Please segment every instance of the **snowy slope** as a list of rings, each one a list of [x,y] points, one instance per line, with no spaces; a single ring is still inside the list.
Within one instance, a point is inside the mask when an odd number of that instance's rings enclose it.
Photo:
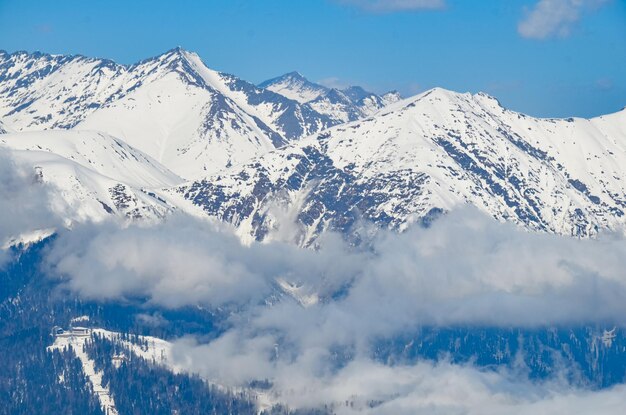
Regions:
[[[8,128],[0,121],[0,134],[5,134],[9,132],[10,132]]]
[[[283,96],[257,87],[233,76],[208,69],[195,54],[176,48],[161,55],[130,66],[120,65],[108,60],[71,56],[0,52],[0,115],[7,126],[16,131],[27,131],[57,128],[70,128],[99,130],[116,136],[156,159],[181,176],[190,178],[216,171],[226,166],[240,163],[296,139],[316,132],[333,124],[330,118]]]
[[[259,86],[270,90],[308,106],[317,112],[328,116],[337,123],[352,121],[371,115],[383,107],[401,99],[398,93],[394,91],[387,93],[382,96],[369,92],[358,86],[353,86],[342,89],[330,88],[311,82],[297,72],[293,72],[262,82]]]
[[[311,101],[328,92],[329,88],[323,86],[315,83],[311,82],[299,73],[295,71],[264,81],[258,86],[280,94],[288,98],[299,102],[303,104]]]
[[[94,131],[62,130],[5,134],[0,140],[0,143],[14,150],[27,150],[52,153],[73,161],[84,167],[92,169],[104,176],[120,181],[135,187],[155,188],[171,186],[181,182],[181,179],[154,160],[120,140],[107,134]]]
[[[280,150],[269,153],[240,168],[180,186],[178,192],[205,209],[208,214],[238,225],[242,233],[258,239],[272,238],[282,217],[289,217],[298,223],[298,232],[293,236],[302,244],[310,243],[326,228],[357,235],[361,219],[369,219],[380,226],[401,229],[413,222],[428,221],[441,212],[469,202],[499,220],[511,220],[530,229],[579,236],[593,235],[601,228],[624,230],[626,201],[626,133],[623,112],[594,119],[537,119],[503,109],[494,98],[481,94],[461,94],[441,89],[434,89],[418,96],[393,104],[367,119],[335,127]]]
[[[5,134],[0,137],[0,146],[9,150],[11,155],[17,162],[32,168],[34,177],[47,183],[52,187],[52,207],[60,216],[72,221],[96,221],[105,219],[113,215],[131,219],[152,219],[161,218],[175,207],[156,194],[160,188],[172,186],[181,182],[180,178],[149,157],[119,140],[99,132],[61,130]]]
[[[72,350],[81,363],[82,371],[90,383],[94,393],[98,399],[102,411],[108,415],[119,415],[114,398],[105,382],[103,382],[104,373],[97,369],[95,361],[91,359],[85,349],[85,345],[91,341],[91,329],[81,327],[77,331],[71,330],[56,337],[53,345],[49,346],[46,350],[57,350],[61,351],[68,350]],[[94,330],[99,336],[113,337],[113,333],[102,330]]]
[[[16,131],[71,127],[102,105],[122,88],[128,72],[126,68],[111,61],[77,56],[50,55],[41,53],[18,52],[10,54],[0,50],[0,116],[5,124]]]
[[[181,176],[192,177],[248,159],[283,144],[280,138],[272,139],[273,132],[266,126],[257,121],[218,91],[207,86],[202,79],[192,72],[182,52],[174,52],[140,64],[132,70],[143,80],[141,86],[132,90],[85,118],[76,128],[106,131],[121,138],[131,145],[145,152]]]
[[[402,98],[399,92],[395,91],[391,91],[382,95],[381,98],[383,105],[386,106],[399,101],[403,99]]]
[[[494,98],[435,89],[402,101],[392,92],[381,97],[354,86],[341,90],[319,87],[295,72],[264,83],[262,88],[206,67],[197,55],[178,48],[131,66],[90,58],[0,52],[0,116],[6,130],[29,131],[72,128],[73,132],[3,134],[3,143],[61,190],[62,199],[72,206],[72,218],[102,217],[114,213],[129,217],[159,217],[176,207],[187,211],[192,203],[210,216],[235,224],[244,236],[259,239],[286,237],[307,245],[327,228],[358,237],[364,219],[380,226],[401,230],[412,222],[429,221],[440,213],[468,203],[501,220],[511,220],[530,229],[579,236],[593,235],[601,228],[624,230],[626,145],[626,110],[594,119],[537,119],[503,109]],[[189,181],[181,185],[179,176]]]

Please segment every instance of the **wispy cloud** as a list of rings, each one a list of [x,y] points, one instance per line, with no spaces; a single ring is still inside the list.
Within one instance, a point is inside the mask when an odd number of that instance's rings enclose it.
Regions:
[[[338,287],[331,281],[339,281],[355,274],[354,264],[358,264],[340,243],[328,243],[317,253],[281,243],[243,245],[229,228],[221,229],[209,223],[181,215],[171,217],[165,223],[150,227],[141,224],[123,228],[116,222],[75,226],[73,230],[62,233],[50,254],[49,260],[56,273],[67,277],[66,287],[88,299],[112,300],[136,297],[148,298],[151,303],[170,308],[191,305],[217,307],[229,304],[255,304],[271,294],[276,278],[293,279],[311,286],[321,276],[325,277],[326,290],[334,290]],[[93,272],[86,272],[93,266]]]
[[[39,33],[48,34],[52,33],[54,31],[54,27],[50,24],[45,23],[43,24],[37,25],[35,28]]]
[[[13,241],[19,241],[21,236],[40,230],[54,228],[63,223],[60,218],[52,209],[52,200],[48,186],[44,184],[38,172],[30,166],[16,161],[10,151],[0,147],[0,268],[7,257],[7,251],[3,249]]]
[[[604,91],[608,91],[613,89],[614,85],[613,81],[609,78],[604,77],[606,78],[601,78],[596,81],[596,86],[600,89]]]
[[[317,81],[317,83],[324,86],[328,88],[332,88],[341,89],[345,88],[349,86],[348,84],[337,77],[327,77],[329,78],[324,78]]]
[[[426,10],[443,9],[446,5],[445,0],[336,0],[342,4],[354,6],[370,12],[377,12],[381,13],[392,12]]]
[[[527,11],[525,18],[518,25],[518,31],[521,36],[531,39],[564,38],[570,35],[575,24],[581,19],[584,14],[596,9],[610,2],[610,0],[539,0],[531,10]]]
[[[191,337],[178,340],[173,347],[172,364],[222,384],[245,387],[251,380],[270,379],[274,398],[298,408],[352,402],[337,413],[413,414],[418,413],[567,413],[574,409],[584,412],[619,413],[625,402],[623,385],[599,393],[573,387],[562,376],[537,384],[514,366],[496,372],[444,361],[391,366],[374,360],[370,350],[375,341],[410,332],[422,325],[477,325],[517,327],[594,323],[622,326],[626,312],[626,277],[626,245],[622,236],[605,235],[597,240],[582,240],[523,231],[510,224],[501,224],[470,208],[448,214],[427,229],[415,227],[403,233],[382,232],[367,249],[355,250],[330,234],[315,251],[274,242],[244,245],[226,228],[220,229],[181,215],[157,226],[121,226],[115,223],[81,226],[61,233],[50,248],[47,268],[63,278],[66,287],[86,298],[108,300],[145,297],[150,304],[173,308],[186,305],[235,309],[223,326],[228,328],[209,343],[201,344]],[[320,299],[305,306],[277,288],[277,278],[291,283],[300,293]],[[337,350],[347,350],[344,362],[337,368]],[[159,316],[141,316],[159,325]]]
[[[557,236],[524,232],[509,224],[500,224],[470,208],[448,215],[426,230],[416,227],[400,235],[384,232],[377,238],[371,250],[356,250],[334,237],[322,242],[317,252],[280,243],[242,245],[236,237],[185,217],[173,218],[164,224],[152,227],[134,226],[122,228],[115,224],[76,227],[60,236],[51,251],[50,261],[57,273],[66,277],[68,287],[86,297],[107,300],[138,296],[167,307],[198,305],[217,307],[226,304],[259,304],[275,291],[277,277],[301,287],[301,293],[331,299],[339,290],[346,289],[341,301],[312,310],[288,311],[277,305],[265,314],[265,321],[287,331],[300,330],[305,324],[291,327],[291,317],[302,313],[303,322],[321,319],[315,324],[318,338],[325,332],[334,340],[338,332],[366,337],[393,334],[416,322],[427,324],[484,324],[498,326],[520,326],[621,321],[626,312],[626,280],[622,271],[626,266],[626,243],[619,237],[607,237],[592,241],[582,241]],[[275,320],[283,313],[290,318],[283,321]],[[332,319],[327,313],[338,313]]]

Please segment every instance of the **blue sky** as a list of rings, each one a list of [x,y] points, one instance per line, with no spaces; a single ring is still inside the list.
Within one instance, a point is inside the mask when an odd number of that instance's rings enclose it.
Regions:
[[[208,66],[257,82],[297,69],[310,79],[332,85],[358,84],[379,92],[397,88],[405,97],[437,85],[459,91],[484,91],[498,97],[506,107],[537,116],[591,116],[616,111],[626,106],[626,0],[266,0],[249,1],[227,0],[190,1],[126,0],[0,0],[0,48],[11,52],[19,50],[80,54],[111,58],[122,63],[130,63],[159,54],[178,45],[198,53]]]

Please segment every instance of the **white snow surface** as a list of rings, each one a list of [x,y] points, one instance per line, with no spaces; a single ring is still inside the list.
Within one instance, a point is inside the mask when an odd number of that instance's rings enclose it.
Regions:
[[[3,126],[18,132],[0,135],[0,145],[9,148],[16,159],[32,166],[39,176],[56,188],[61,213],[70,220],[101,220],[115,214],[127,218],[161,218],[174,210],[198,213],[234,224],[243,239],[269,240],[285,233],[284,217],[296,223],[289,226],[296,242],[307,246],[327,229],[353,234],[364,219],[397,231],[468,203],[497,219],[511,221],[532,230],[576,236],[592,236],[604,229],[623,232],[626,228],[626,110],[596,118],[540,119],[507,110],[494,98],[484,94],[458,93],[437,88],[401,101],[394,92],[378,98],[357,87],[330,90],[303,104],[206,67],[197,55],[178,48],[130,67],[86,57],[0,52],[0,115]],[[325,129],[322,113],[346,121],[348,109],[359,112],[358,120]],[[295,74],[274,83],[273,88],[310,84]]]
[[[317,112],[328,116],[335,121],[343,123],[366,117],[373,114],[385,106],[401,99],[399,93],[395,91],[389,92],[381,96],[364,90],[359,87],[349,87],[342,89],[327,87],[310,81],[297,72],[293,72],[268,80],[260,84],[261,86],[302,104],[306,104]]]
[[[295,100],[301,103],[307,103],[327,93],[328,89],[327,87],[310,82],[299,73],[297,72],[293,72],[271,80],[266,81],[262,85],[268,89],[284,96],[290,99]]]
[[[0,134],[5,134],[11,132],[9,128],[8,127],[4,125],[4,124],[0,119]]]
[[[128,67],[105,59],[21,52],[10,54],[0,51],[0,117],[7,131],[33,131],[71,128],[103,131],[119,138],[157,160],[182,177],[193,178],[242,162],[282,145],[287,141],[315,132],[327,125],[321,115],[311,112],[305,117],[298,103],[241,81],[235,77],[208,69],[196,54],[178,48]]]
[[[5,134],[0,137],[0,147],[8,150],[13,158],[19,163],[32,168],[34,177],[48,184],[52,198],[50,208],[61,217],[71,222],[98,221],[108,218],[112,215],[131,219],[136,218],[159,219],[172,210],[174,206],[158,196],[159,189],[170,187],[183,182],[180,178],[159,163],[120,140],[103,133],[91,131],[59,130]]]
[[[236,225],[259,238],[258,228],[272,229],[275,225],[269,206],[277,200],[270,194],[258,194],[258,186],[271,189],[287,203],[287,210],[297,202],[305,234],[314,237],[323,229],[337,227],[346,217],[346,212],[358,211],[363,217],[400,230],[437,209],[448,211],[462,204],[471,204],[499,220],[511,220],[530,229],[575,236],[590,236],[602,229],[624,231],[626,200],[626,111],[592,119],[538,119],[504,109],[495,99],[484,94],[461,94],[438,88],[390,105],[371,117],[335,127],[263,156],[244,166],[181,186],[178,191],[219,219],[235,203],[246,203],[252,210],[249,216],[237,218]],[[247,219],[254,216],[266,219],[262,226],[252,227]],[[344,200],[348,207],[338,213],[334,204]]]
[[[195,54],[180,51],[140,65],[132,70],[143,78],[141,86],[127,93],[119,99],[86,117],[75,127],[79,129],[92,129],[109,132],[148,154],[181,176],[190,178],[218,170],[228,165],[242,162],[275,148],[267,133],[261,130],[251,115],[233,101],[233,93],[224,86],[219,74],[206,68]],[[189,81],[186,64],[200,73],[206,84],[201,87]],[[176,70],[161,70],[173,66]]]
[[[0,249],[6,250],[12,247],[21,245],[23,248],[41,241],[54,234],[55,230],[54,228],[49,228],[47,229],[38,229],[26,232],[10,237],[6,240],[0,245]]]
[[[102,132],[77,130],[51,130],[45,131],[6,134],[0,137],[0,143],[14,150],[51,153],[73,161],[82,166],[93,170],[108,178],[120,181],[135,187],[156,188],[171,186],[181,183],[183,180],[150,157],[121,140]]]
[[[76,334],[68,333],[68,334],[57,336],[53,345],[48,348],[50,350],[64,350],[71,349],[76,355],[80,361],[85,375],[89,380],[95,393],[99,400],[102,410],[106,413],[113,415],[118,415],[114,399],[111,395],[110,391],[107,386],[102,384],[103,372],[95,370],[95,363],[87,354],[83,348],[86,342],[90,339],[89,334]]]
[[[190,367],[185,363],[177,363],[182,356],[175,356],[173,351],[175,347],[174,343],[157,337],[138,335],[138,339],[148,344],[142,345],[122,339],[120,333],[98,328],[85,328],[73,327],[79,331],[70,328],[61,335],[56,336],[53,345],[48,347],[49,350],[62,350],[71,349],[77,356],[81,362],[84,373],[90,381],[103,409],[107,408],[113,415],[118,413],[108,387],[102,384],[103,373],[95,370],[94,363],[82,348],[89,340],[92,333],[117,343],[130,350],[131,353],[151,363],[165,368],[175,373],[190,373]],[[210,385],[223,391],[237,393],[246,392],[255,399],[259,413],[277,403],[275,394],[260,390],[236,388],[229,388],[213,382],[209,382]],[[71,320],[78,322],[89,320],[88,316],[80,316]]]

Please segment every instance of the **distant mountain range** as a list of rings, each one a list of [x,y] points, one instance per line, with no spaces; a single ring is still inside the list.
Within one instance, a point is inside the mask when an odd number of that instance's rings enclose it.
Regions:
[[[60,129],[96,130],[108,133],[143,151],[183,177],[191,178],[218,171],[233,164],[237,164],[298,139],[342,122],[343,118],[356,119],[356,112],[366,114],[358,105],[382,105],[382,98],[361,90],[350,102],[349,116],[334,116],[317,110],[316,105],[297,101],[229,75],[208,69],[196,54],[177,48],[130,66],[120,65],[108,60],[74,56],[0,52],[0,113],[3,121],[17,131]]]
[[[381,96],[369,92],[358,86],[353,86],[342,89],[330,88],[311,82],[297,72],[292,72],[261,83],[259,87],[268,89],[303,104],[307,104],[319,113],[329,116],[334,122],[341,123],[352,121],[371,115],[385,106],[401,99],[400,95],[395,91],[389,92]]]
[[[208,69],[196,54],[178,48],[128,67],[106,60],[75,56],[0,52],[0,132],[0,143],[61,190],[58,194],[73,207],[72,219],[100,219],[111,215],[156,218],[175,210],[201,213],[235,225],[243,237],[261,240],[284,237],[280,221],[296,221],[288,238],[308,246],[325,230],[340,231],[357,242],[368,223],[400,231],[412,223],[428,223],[441,213],[469,203],[497,219],[515,222],[529,229],[573,236],[590,236],[602,229],[624,230],[626,222],[626,111],[591,119],[537,119],[505,109],[495,99],[484,94],[458,93],[437,88],[404,100],[396,92],[380,96],[356,87],[334,89],[315,84],[294,71],[256,86],[233,76]]]

